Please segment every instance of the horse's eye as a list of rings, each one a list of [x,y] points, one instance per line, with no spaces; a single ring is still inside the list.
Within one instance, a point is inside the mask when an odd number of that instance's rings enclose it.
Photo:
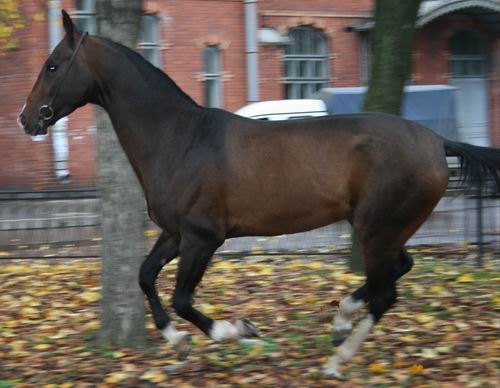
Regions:
[[[57,65],[51,64],[47,64],[46,69],[47,67],[47,71],[51,72],[55,72],[57,69]]]

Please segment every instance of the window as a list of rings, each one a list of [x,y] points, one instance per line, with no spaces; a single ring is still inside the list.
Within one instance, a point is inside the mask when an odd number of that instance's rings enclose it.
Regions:
[[[139,52],[151,63],[156,66],[161,68],[160,42],[160,38],[158,22],[158,18],[154,15],[143,15],[141,19],[141,23],[140,36],[138,47]]]
[[[287,99],[306,98],[310,98],[314,93],[322,88],[327,86],[328,82],[328,66],[327,43],[324,34],[315,28],[304,26],[292,29],[289,33],[291,44],[286,46],[284,60],[285,64],[285,95]]]
[[[75,0],[75,11],[73,15],[73,18],[78,29],[83,32],[87,31],[87,32],[91,34],[95,34],[97,30],[96,24],[95,5],[95,0]]]
[[[204,83],[205,107],[215,107],[219,108],[222,107],[222,93],[221,74],[220,51],[218,47],[214,46],[209,46],[203,49],[203,60],[204,72],[203,77]]]
[[[485,73],[485,52],[483,43],[479,35],[471,31],[462,30],[456,33],[451,40],[451,54],[449,63],[450,67],[450,72],[454,78],[462,78],[483,77]]]
[[[372,37],[371,32],[367,31],[360,33],[361,43],[361,79],[363,84],[368,84],[371,76],[372,52]]]

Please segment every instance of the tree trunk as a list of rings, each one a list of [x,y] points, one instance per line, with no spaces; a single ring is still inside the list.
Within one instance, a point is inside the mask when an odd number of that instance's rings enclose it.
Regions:
[[[374,42],[373,50],[374,54],[370,83],[364,105],[364,110],[391,113],[396,115],[400,114],[404,85],[411,73],[411,56],[415,32],[415,25],[421,0],[376,0]]]
[[[401,110],[403,92],[405,83],[411,74],[411,57],[414,38],[416,21],[421,0],[376,0],[375,23],[373,46],[374,57],[372,62],[371,75],[368,91],[364,103],[364,111],[371,111],[384,112],[399,115]],[[354,234],[352,254],[350,265],[351,269],[356,272],[362,272],[364,268],[359,240]]]
[[[101,339],[121,346],[141,347],[145,341],[145,319],[144,298],[138,283],[138,272],[146,250],[144,233],[145,219],[144,211],[145,203],[141,187],[119,143],[107,113],[99,107],[96,112],[99,191],[102,201],[102,293],[101,316]],[[138,0],[101,0],[96,3],[97,24],[99,34],[130,47],[135,48],[137,40],[142,12],[142,2]]]

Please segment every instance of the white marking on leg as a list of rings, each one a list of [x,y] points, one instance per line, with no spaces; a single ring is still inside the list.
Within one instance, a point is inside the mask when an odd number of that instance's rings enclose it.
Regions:
[[[351,360],[356,353],[363,342],[371,331],[374,325],[374,315],[368,314],[358,325],[356,329],[342,344],[337,350],[336,354],[330,358],[328,362],[323,367],[323,372],[328,376],[343,378],[339,370],[341,364]]]
[[[175,324],[171,321],[161,332],[163,336],[167,341],[171,345],[175,346],[188,335],[189,335],[188,332],[184,331],[179,331],[175,328]]]
[[[334,333],[349,333],[352,329],[352,319],[357,312],[364,306],[364,302],[361,300],[356,300],[350,295],[341,300],[339,306],[339,310],[334,318],[333,324],[334,328],[333,329]]]
[[[340,301],[339,308],[343,315],[350,316],[354,314],[358,311],[363,307],[365,303],[363,300],[359,299],[354,299],[351,294]]]
[[[239,339],[240,335],[238,327],[234,325],[228,321],[222,320],[224,321],[219,321],[215,320],[209,334],[211,338],[215,341],[222,341],[234,339]]]
[[[190,351],[190,343],[191,335],[186,331],[180,331],[176,330],[174,322],[170,322],[161,332],[163,336],[167,341],[167,342],[173,346],[177,353],[177,358],[180,360],[184,360],[188,355]]]

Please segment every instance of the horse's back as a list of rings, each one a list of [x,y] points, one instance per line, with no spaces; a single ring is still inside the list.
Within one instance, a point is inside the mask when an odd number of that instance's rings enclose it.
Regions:
[[[242,224],[242,233],[273,234],[274,227],[282,229],[283,222],[289,225],[288,233],[317,227],[351,217],[357,202],[371,190],[390,190],[401,183],[428,184],[429,174],[444,175],[447,171],[441,140],[429,130],[395,116],[380,114],[360,114],[335,116],[306,120],[263,123],[235,119],[233,124],[229,121],[224,148],[225,194],[228,212],[234,225]],[[251,225],[265,226],[269,230],[253,230]]]

